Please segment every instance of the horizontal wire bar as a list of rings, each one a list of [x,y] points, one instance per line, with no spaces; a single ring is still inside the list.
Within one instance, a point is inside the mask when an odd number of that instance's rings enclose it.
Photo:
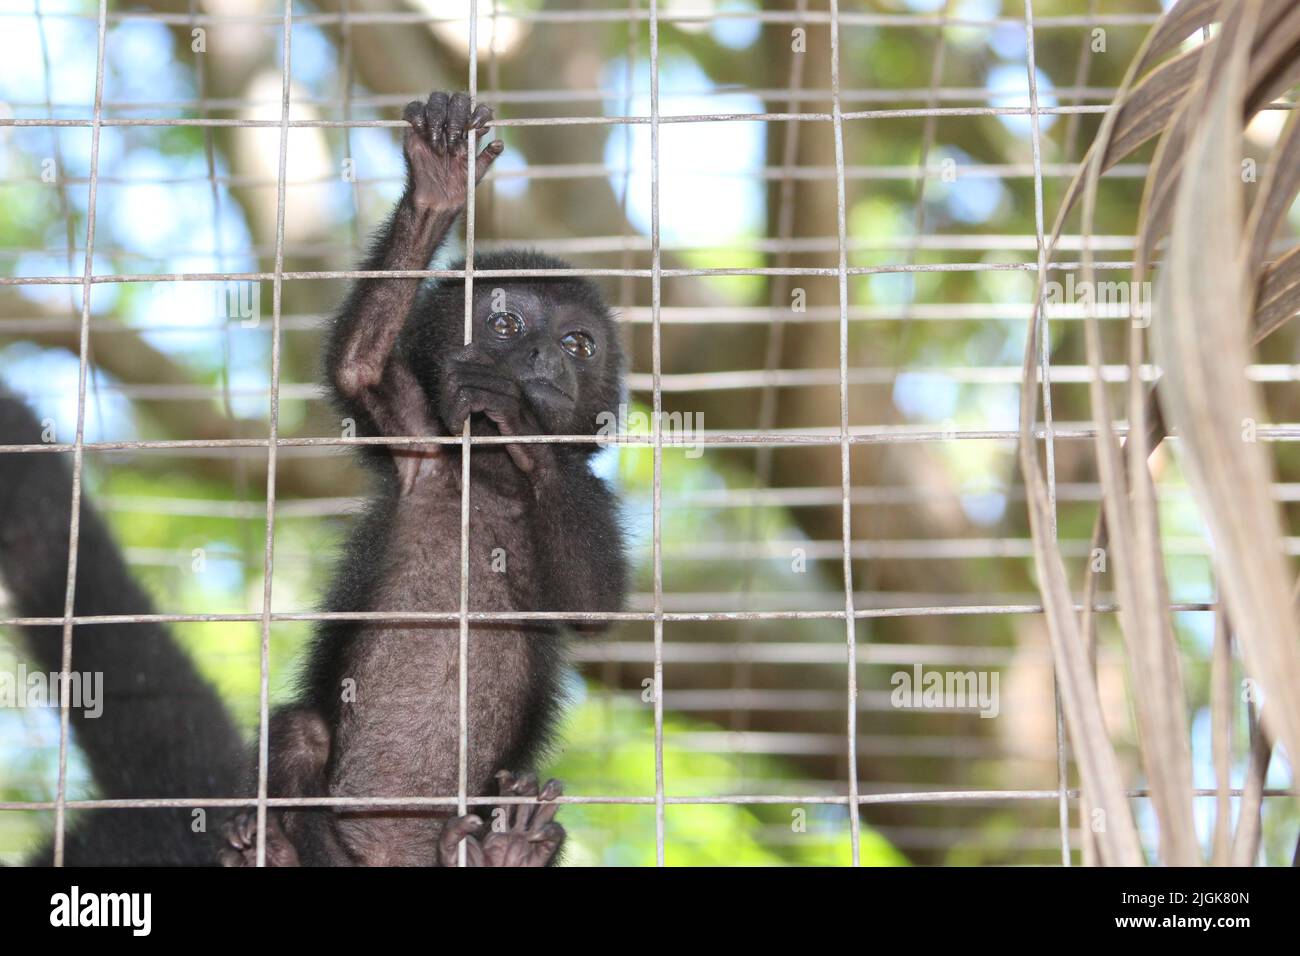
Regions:
[[[0,626],[54,626],[69,621],[76,625],[140,623],[248,623],[263,620],[260,612],[235,613],[111,615],[75,615],[71,617],[0,617]],[[583,621],[653,622],[657,617],[653,611],[470,611],[470,622]],[[460,620],[460,611],[394,611],[363,612],[271,612],[272,622],[351,621],[376,621],[416,623],[454,623]],[[1018,605],[981,605],[881,608],[856,608],[853,613],[855,619],[936,616],[963,616],[1043,613],[1040,604]],[[846,611],[829,609],[812,611],[758,611],[663,612],[660,619],[670,622],[754,621],[777,620],[845,620]],[[1201,603],[1171,604],[1173,611],[1211,611],[1215,605]],[[1115,613],[1119,608],[1113,604],[1094,604],[1094,611],[1101,613]],[[1083,605],[1076,605],[1076,610],[1083,611]]]
[[[496,10],[478,13],[477,21],[564,24],[610,24],[622,26],[631,20],[639,22],[650,20],[649,9],[624,8],[605,10]],[[1023,25],[1023,19],[1012,17],[977,17],[958,15],[947,17],[922,13],[839,12],[837,19],[839,25],[912,28],[924,26],[979,28]],[[654,13],[658,23],[710,23],[716,20],[735,20],[779,24],[829,24],[829,12],[737,9],[714,9],[707,11],[680,10]],[[472,18],[466,14],[439,15],[428,12],[380,11],[298,13],[292,16],[292,24],[339,25],[418,25],[440,23],[466,23]],[[246,23],[281,28],[284,20],[280,15],[248,13],[182,13],[122,11],[108,14],[108,22],[145,22],[162,24],[228,26]],[[1149,26],[1159,21],[1158,13],[1099,13],[1095,15],[1058,15],[1035,19],[1035,27],[1066,28],[1104,26]],[[95,20],[91,14],[73,11],[41,11],[44,20],[74,19]],[[0,11],[0,17],[30,18],[31,11]]]
[[[1032,262],[972,262],[935,264],[900,264],[848,267],[847,275],[870,275],[908,273],[968,273],[1018,271],[1037,272],[1037,264]],[[652,269],[596,268],[569,268],[565,269],[497,269],[473,270],[474,279],[511,278],[650,278]],[[664,268],[661,273],[664,278],[747,276],[801,276],[830,278],[838,276],[837,269],[826,267],[736,267],[732,268]],[[272,281],[276,274],[267,272],[228,272],[224,273],[100,274],[90,277],[91,283]],[[393,278],[465,278],[465,270],[442,269],[438,270],[329,270],[284,272],[281,277],[286,280]],[[37,276],[33,277],[0,277],[0,285],[80,285],[81,279],[68,276]],[[1093,268],[1099,270],[1129,270],[1134,267],[1131,261],[1094,262]],[[1080,263],[1065,261],[1048,264],[1049,270],[1072,271],[1080,269]]]
[[[102,128],[157,127],[264,128],[280,129],[280,121],[249,118],[185,117],[106,117],[98,124],[87,118],[19,117],[0,117],[0,128],[87,128],[98,125]],[[1042,107],[1035,111],[1027,106],[924,107],[843,111],[842,120],[909,119],[932,117],[1018,117],[1040,115],[1102,115],[1111,107],[1100,104]],[[665,124],[691,124],[725,122],[832,122],[832,114],[819,111],[768,113],[739,111],[710,113],[665,114],[658,120]],[[493,128],[650,125],[651,117],[636,115],[614,116],[586,116],[502,118],[493,121]],[[287,126],[291,128],[347,129],[366,128],[406,128],[406,120],[376,119],[330,120],[313,118],[289,120]],[[1269,111],[1292,111],[1297,104],[1277,101],[1260,108]]]
[[[1028,116],[1031,108],[1014,106],[989,107],[931,107],[844,111],[842,119],[906,119],[927,117]],[[156,127],[280,128],[280,121],[249,118],[189,117],[105,117],[100,124],[104,128]],[[772,113],[771,112],[727,112],[662,115],[659,121],[665,124],[687,124],[713,122],[831,122],[831,113],[817,111]],[[493,128],[642,125],[651,125],[650,116],[631,115],[617,116],[593,115],[586,116],[502,118],[493,120]],[[313,118],[288,120],[289,128],[406,128],[406,120],[374,119],[330,120]],[[0,117],[0,127],[90,127],[96,124],[88,118],[14,117]],[[1039,109],[1039,114],[1104,114],[1109,107],[1105,105],[1077,105]],[[1274,104],[1265,109],[1291,109],[1291,104]]]
[[[847,246],[854,253],[911,251],[913,247],[924,252],[1030,252],[1029,237],[1001,234],[937,234],[914,235],[908,239],[880,238],[850,238]],[[568,253],[605,254],[650,251],[647,237],[622,235],[581,237],[533,236],[528,241],[539,246]],[[794,239],[745,239],[744,251],[770,253],[785,252],[806,254],[833,251],[836,240],[832,237],[807,236]],[[350,243],[311,242],[285,247],[298,255],[324,257],[356,253],[360,248]],[[734,251],[737,247],[735,243],[723,241],[708,243],[677,242],[663,246],[675,252]],[[67,255],[67,247],[13,246],[0,250],[0,257],[13,259],[28,254]],[[1129,253],[1135,246],[1134,239],[1123,237],[1096,237],[1096,248]],[[122,246],[105,246],[106,255],[155,261],[158,255]],[[268,255],[269,245],[250,244],[226,255],[259,256]],[[211,255],[209,250],[176,248],[173,255],[198,257]],[[518,243],[504,240],[483,242],[484,249],[507,249]],[[1291,244],[1278,240],[1272,246],[1279,254],[1290,250]],[[1072,251],[1079,248],[1065,237],[1058,251]],[[987,309],[1005,303],[978,303]],[[153,276],[149,273],[140,273],[145,279]],[[751,306],[747,308],[773,308],[769,306]]]
[[[984,102],[1007,98],[1009,92],[985,86],[917,88],[872,87],[841,92],[842,101],[895,103],[910,99],[943,102],[969,100]],[[797,103],[830,99],[830,88],[807,87],[797,90],[745,86],[741,84],[727,83],[713,86],[681,87],[663,95],[665,100],[682,99],[693,100],[741,95],[757,99]],[[598,104],[628,98],[624,90],[589,88],[552,88],[531,90],[500,90],[491,92],[492,105],[543,105],[548,107],[588,102]],[[279,104],[277,100],[252,96],[247,98],[217,97],[192,97],[162,100],[121,100],[105,102],[104,109],[110,111],[139,110],[248,111]],[[400,109],[413,99],[428,95],[422,91],[351,96],[350,109]],[[1118,92],[1117,88],[1064,86],[1053,89],[1056,96],[1063,100],[1097,99],[1108,103]],[[51,113],[83,108],[88,104],[78,101],[8,100],[10,112],[28,109],[45,109]],[[340,103],[333,97],[304,95],[295,97],[294,107],[337,109]],[[634,89],[633,98],[648,95],[644,90]]]
[[[931,322],[1024,321],[1033,309],[1032,304],[935,303],[916,306],[911,314],[903,307],[874,305],[850,307],[849,319],[856,322],[926,321]],[[793,313],[783,309],[763,306],[746,307],[686,306],[664,309],[663,324],[686,326],[767,324],[776,318],[786,324],[812,324],[839,320],[832,307],[809,306],[805,313]],[[100,320],[94,330],[96,335],[139,335],[143,333],[197,333],[221,331],[268,332],[260,327],[241,328],[239,318],[216,322],[173,324],[166,322],[132,325]],[[49,333],[76,329],[75,320],[51,316],[0,318],[0,337]],[[322,315],[301,314],[282,318],[282,332],[320,332],[328,321]],[[623,324],[650,324],[648,308],[634,306],[624,310],[619,317]],[[1083,307],[1062,310],[1053,316],[1053,321],[1082,321],[1085,317]],[[1128,317],[1097,315],[1098,320],[1112,322],[1127,321]]]
[[[961,440],[1019,441],[1019,428],[980,428],[956,427],[937,429],[927,426],[851,426],[850,443],[862,444],[942,442]],[[840,436],[830,428],[821,431],[729,433],[699,431],[682,436],[670,433],[663,439],[666,447],[707,445],[730,446],[830,446],[840,444]],[[234,438],[226,439],[85,441],[83,448],[100,451],[222,449],[259,449],[268,447],[268,438]],[[653,446],[652,435],[543,435],[472,436],[471,445],[548,444],[591,444],[634,447]],[[371,445],[402,446],[460,445],[463,441],[453,436],[371,437],[340,437],[282,437],[275,440],[277,447],[300,448]],[[1300,440],[1300,424],[1260,425],[1254,431],[1259,440],[1290,442]],[[0,444],[0,453],[57,453],[73,451],[74,445],[67,443],[41,444]],[[1053,426],[1053,438],[1088,439],[1096,436],[1095,426],[1066,423]],[[1127,434],[1127,425],[1118,422],[1114,430],[1120,436]],[[1045,430],[1040,426],[1034,430],[1037,437],[1045,438]]]
[[[799,508],[835,506],[842,500],[839,488],[830,486],[696,489],[670,493],[663,507],[674,511],[715,510],[737,508]],[[259,503],[221,498],[109,495],[97,498],[99,510],[111,513],[138,513],[236,520],[263,520],[264,510]],[[852,504],[904,507],[927,504],[956,497],[996,495],[1019,501],[1025,497],[1022,486],[1002,483],[988,483],[961,487],[939,494],[912,486],[880,486],[852,488],[850,499]],[[365,498],[331,496],[286,500],[277,505],[283,518],[315,518],[351,516],[360,512],[366,503]],[[1058,499],[1095,504],[1102,500],[1099,484],[1075,483],[1058,485]],[[1285,502],[1300,502],[1300,482],[1271,482],[1272,499]],[[1191,493],[1188,487],[1172,487],[1161,496],[1173,500],[1190,500]]]
[[[850,553],[858,561],[957,561],[983,559],[1024,559],[1032,556],[1032,541],[1028,538],[998,536],[993,537],[899,538],[855,541]],[[666,551],[677,564],[744,561],[756,563],[787,560],[796,553],[810,561],[829,561],[840,554],[833,541],[798,539],[764,541],[729,541],[673,544]],[[166,567],[183,566],[193,560],[190,549],[129,549],[136,564]],[[1170,555],[1198,557],[1211,555],[1211,549],[1207,540],[1198,536],[1168,537],[1166,548]],[[1063,555],[1073,559],[1090,555],[1087,539],[1074,539],[1061,545]],[[1292,536],[1284,539],[1286,554],[1300,554],[1300,537]],[[217,556],[228,556],[233,561],[239,553],[232,548],[212,547],[207,553]],[[307,564],[315,554],[311,549],[284,552]]]
[[[543,180],[622,177],[637,169],[598,163],[556,163],[501,170],[493,173],[494,180]],[[97,176],[97,182],[116,186],[209,184],[213,182],[232,188],[268,188],[277,184],[274,178],[252,174],[211,176],[187,175],[165,177]],[[794,169],[767,166],[742,170],[692,170],[690,176],[731,180],[757,179],[779,181],[787,178],[802,181],[835,180],[833,167],[807,165]],[[846,167],[846,180],[913,181],[924,178],[939,178],[949,172],[937,166],[923,168],[913,165],[867,165]],[[1034,171],[1028,164],[971,162],[956,165],[956,179],[1010,179],[1031,177]],[[1144,179],[1150,168],[1147,163],[1118,164],[1105,172],[1108,179]],[[384,185],[398,186],[404,182],[399,176],[359,177],[349,181],[351,185],[369,187]],[[322,174],[289,180],[291,186],[334,185],[340,181],[337,174]],[[1080,163],[1045,165],[1045,177],[1073,178],[1081,167]],[[49,185],[38,174],[0,177],[0,185]],[[66,185],[87,185],[90,177],[65,174],[59,181]],[[649,239],[643,236],[620,236],[625,241],[643,242],[648,249]],[[680,243],[664,243],[663,249],[680,248]],[[1105,249],[1099,235],[1097,249]],[[1127,237],[1128,249],[1133,246],[1133,238]],[[807,242],[806,237],[786,242]],[[781,240],[755,240],[773,244]],[[286,250],[295,248],[294,244],[286,244]],[[354,249],[352,244],[339,248]],[[588,241],[598,237],[581,237]],[[1021,240],[1033,237],[1015,236]],[[856,242],[850,237],[850,248]],[[556,240],[538,239],[544,243]]]
[[[748,369],[694,373],[662,373],[662,391],[695,394],[763,388],[797,388],[837,386],[840,376],[836,369]],[[1020,385],[1023,373],[1021,367],[987,365],[951,367],[860,367],[849,370],[847,381],[852,386],[893,386],[900,380],[909,379],[969,385]],[[106,383],[99,388],[100,394],[115,394],[142,400],[204,400],[226,396],[245,398],[270,396],[269,387],[190,384]],[[1278,363],[1250,365],[1246,370],[1248,380],[1264,384],[1300,382],[1300,365]],[[281,383],[278,395],[303,400],[327,400],[327,388],[313,382]],[[1090,383],[1094,373],[1085,365],[1056,365],[1053,386]],[[1103,383],[1125,383],[1129,378],[1128,366],[1108,365],[1101,368]],[[629,373],[626,381],[634,393],[650,391],[654,377],[649,373]],[[1160,369],[1144,365],[1139,372],[1142,382],[1155,382],[1160,376]],[[34,399],[51,393],[30,390],[27,394]]]
[[[1061,791],[1053,790],[964,790],[858,794],[859,805],[925,803],[1030,801],[1058,799]],[[64,805],[70,810],[221,808],[257,806],[258,798],[215,798],[136,798],[67,800]],[[425,796],[375,797],[267,797],[265,805],[276,807],[321,807],[334,806],[372,808],[403,806],[455,807],[459,799],[454,795],[447,797]],[[664,803],[679,805],[794,805],[806,803],[834,805],[847,805],[848,796],[832,795],[758,794],[678,796],[664,794]],[[655,805],[656,796],[572,795],[565,794],[548,801],[563,805]],[[469,796],[466,802],[475,806],[530,805],[539,803],[538,798],[499,796]],[[34,811],[55,809],[55,801],[0,801],[0,811]],[[1150,791],[1143,787],[1125,790],[1127,798],[1150,798]],[[1266,797],[1293,797],[1289,790],[1268,789],[1263,792]],[[1193,792],[1194,797],[1215,797],[1219,792],[1212,789],[1198,789]],[[1068,790],[1070,799],[1080,799],[1079,790]],[[1229,792],[1235,798],[1244,795],[1240,789]]]

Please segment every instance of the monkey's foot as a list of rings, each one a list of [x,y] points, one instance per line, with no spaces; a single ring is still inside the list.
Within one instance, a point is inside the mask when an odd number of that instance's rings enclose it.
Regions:
[[[559,807],[554,801],[562,792],[561,782],[551,779],[539,792],[537,778],[529,773],[518,778],[504,769],[497,774],[502,796],[533,797],[537,802],[506,805],[494,818],[493,830],[480,840],[478,834],[484,823],[478,816],[468,815],[451,819],[444,827],[439,849],[440,860],[443,866],[457,866],[457,846],[464,840],[467,866],[522,867],[541,867],[549,864],[565,838],[565,830],[553,819]]]
[[[257,863],[257,815],[255,810],[242,812],[225,824],[222,831],[223,844],[218,856],[221,864],[228,867],[255,867]],[[284,833],[274,812],[268,812],[266,819],[266,837],[265,864],[269,867],[291,867],[300,865],[296,849]]]

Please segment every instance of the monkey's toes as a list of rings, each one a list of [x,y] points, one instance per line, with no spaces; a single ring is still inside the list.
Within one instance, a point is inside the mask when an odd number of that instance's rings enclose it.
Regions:
[[[466,847],[466,863],[471,866],[483,866],[484,862],[482,846],[475,835],[483,826],[483,820],[473,813],[448,820],[443,827],[439,842],[439,859],[442,866],[453,867],[458,865],[458,846],[463,840]]]
[[[566,833],[558,823],[550,822],[538,830],[527,832],[511,831],[490,834],[484,842],[485,865],[504,867],[542,867],[549,864],[563,842]]]
[[[217,855],[221,864],[228,867],[255,867],[257,863],[257,816],[255,811],[247,811],[240,814],[226,823],[222,831],[224,843]],[[274,814],[268,814],[266,821],[265,862],[268,867],[298,866],[300,863],[296,849],[286,836]]]
[[[505,815],[509,832],[526,836],[530,840],[541,839],[536,836],[550,824],[558,810],[559,805],[553,801],[564,793],[560,780],[551,779],[539,790],[537,776],[528,772],[516,778],[510,771],[502,770],[496,774],[502,796],[533,797],[539,802],[511,804],[506,808]]]
[[[526,797],[538,795],[538,781],[536,775],[531,773],[525,773],[516,778],[509,770],[501,770],[496,775],[499,785],[501,796],[521,796]]]

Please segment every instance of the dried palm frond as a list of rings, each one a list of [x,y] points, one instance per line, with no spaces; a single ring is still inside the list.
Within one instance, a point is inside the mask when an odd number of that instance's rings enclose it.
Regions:
[[[1295,758],[1300,752],[1300,699],[1288,692],[1300,683],[1300,644],[1279,512],[1269,494],[1273,464],[1250,427],[1261,420],[1263,403],[1246,374],[1253,345],[1300,310],[1300,249],[1269,262],[1269,248],[1300,187],[1300,126],[1292,115],[1250,213],[1246,215],[1241,160],[1244,129],[1250,119],[1300,78],[1300,3],[1256,0],[1182,0],[1149,33],[1062,204],[1044,260],[1048,262],[1069,214],[1082,201],[1082,283],[1094,283],[1090,241],[1100,175],[1145,143],[1159,136],[1141,207],[1133,279],[1141,288],[1157,250],[1164,247],[1150,332],[1154,359],[1163,372],[1152,399],[1139,374],[1146,342],[1145,320],[1130,324],[1127,441],[1121,446],[1101,372],[1101,328],[1090,307],[1084,325],[1103,506],[1094,542],[1105,546],[1120,606],[1119,619],[1128,658],[1142,759],[1160,829],[1160,860],[1185,866],[1202,861],[1192,816],[1192,770],[1185,700],[1158,525],[1156,491],[1146,460],[1169,424],[1176,431],[1181,462],[1214,542],[1214,569],[1246,670],[1265,692],[1264,727]],[[1076,618],[1052,524],[1051,504],[1037,458],[1035,391],[1044,331],[1042,292],[1047,276],[1040,271],[1039,293],[1025,354],[1020,449],[1039,579],[1062,687],[1063,708],[1081,779],[1085,806],[1101,810],[1107,827],[1093,835],[1101,863],[1124,863],[1142,859],[1118,767],[1101,715],[1091,657],[1096,582],[1090,570],[1082,619]],[[1258,805],[1250,807],[1255,823],[1243,822],[1230,852],[1234,863],[1248,859],[1242,847],[1257,843]],[[1222,689],[1226,664],[1220,660],[1214,719],[1221,740],[1230,698]],[[1217,24],[1217,31],[1198,45],[1177,53],[1188,38]],[[1216,831],[1216,861],[1229,855],[1227,834]],[[1228,761],[1220,745],[1214,762],[1221,775]]]

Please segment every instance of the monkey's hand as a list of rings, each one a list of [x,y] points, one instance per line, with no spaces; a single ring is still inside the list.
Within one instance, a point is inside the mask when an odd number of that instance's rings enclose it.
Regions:
[[[219,855],[220,862],[226,867],[255,867],[257,863],[257,814],[254,809],[241,812],[227,823],[222,830],[223,843]],[[268,809],[266,820],[266,835],[265,866],[270,867],[289,867],[301,865],[297,851],[280,826],[276,812]]]
[[[492,110],[484,105],[473,106],[468,94],[433,92],[426,102],[413,101],[406,106],[403,117],[410,125],[405,137],[404,150],[408,173],[407,194],[417,207],[438,214],[457,215],[466,205],[468,190],[468,156],[470,131],[486,133],[492,121]],[[480,181],[504,148],[503,141],[495,140],[487,145],[475,158],[475,182]]]
[[[443,367],[441,404],[446,425],[453,436],[461,434],[466,421],[474,414],[481,414],[494,423],[502,436],[538,435],[542,430],[517,381],[509,373],[482,357],[471,346],[462,353],[465,357],[448,361]],[[526,475],[532,476],[543,470],[553,457],[554,450],[546,443],[509,444],[505,447],[518,468]]]
[[[549,865],[566,837],[563,828],[553,820],[559,805],[553,802],[563,791],[559,780],[551,779],[539,793],[537,777],[529,773],[517,778],[504,769],[496,774],[502,796],[536,797],[537,803],[512,804],[505,808],[502,817],[504,829],[492,831],[482,839],[477,835],[484,825],[480,817],[469,815],[455,818],[445,823],[439,848],[440,863],[444,866],[457,866],[457,847],[463,839],[466,847],[466,862],[468,866],[517,867],[540,867]]]

